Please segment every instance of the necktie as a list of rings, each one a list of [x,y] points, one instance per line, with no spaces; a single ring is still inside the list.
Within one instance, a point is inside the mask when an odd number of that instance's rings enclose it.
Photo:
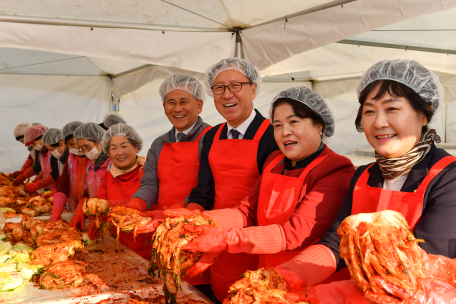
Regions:
[[[182,132],[179,132],[177,135],[177,141],[180,142],[186,137],[186,134]]]
[[[234,140],[235,139],[239,139],[239,136],[241,133],[235,129],[231,129],[230,132]]]

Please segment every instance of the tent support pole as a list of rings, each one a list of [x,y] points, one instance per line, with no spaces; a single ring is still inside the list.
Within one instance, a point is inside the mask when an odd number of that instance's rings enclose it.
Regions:
[[[243,59],[244,59],[242,48],[242,42],[239,29],[235,31],[236,39],[236,52],[235,57],[237,57]]]
[[[456,50],[439,49],[433,48],[422,47],[403,45],[395,44],[379,43],[375,42],[361,41],[345,39],[337,42],[335,43],[354,45],[362,46],[379,47],[383,48],[402,49],[406,51],[408,50],[417,51],[436,53],[449,54],[456,55]]]

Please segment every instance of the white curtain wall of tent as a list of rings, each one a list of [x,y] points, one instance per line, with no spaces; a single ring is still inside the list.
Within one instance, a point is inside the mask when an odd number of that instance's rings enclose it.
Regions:
[[[312,88],[326,99],[336,118],[336,133],[328,145],[335,151],[342,154],[353,154],[356,148],[370,148],[364,136],[356,131],[353,123],[359,109],[355,89],[363,71],[378,60],[400,58],[416,60],[432,70],[439,76],[444,87],[444,97],[431,125],[446,142],[456,142],[456,17],[456,0],[290,0],[285,2],[277,0],[205,0],[195,1],[173,0],[105,0],[95,1],[79,0],[71,3],[63,0],[3,0],[0,4],[0,137],[0,171],[7,172],[18,170],[29,153],[13,136],[13,128],[21,121],[39,122],[50,127],[60,128],[66,123],[74,120],[100,122],[105,113],[115,107],[140,134],[145,143],[142,155],[146,155],[147,149],[155,138],[169,130],[171,125],[165,116],[158,92],[162,80],[172,73],[179,72],[193,75],[202,81],[205,69],[221,59],[234,56],[243,57],[257,66],[263,75],[263,89],[255,101],[255,107],[267,117],[271,100],[280,91],[291,86],[304,85]],[[202,115],[203,119],[212,126],[224,120],[216,110],[211,98],[207,96]]]

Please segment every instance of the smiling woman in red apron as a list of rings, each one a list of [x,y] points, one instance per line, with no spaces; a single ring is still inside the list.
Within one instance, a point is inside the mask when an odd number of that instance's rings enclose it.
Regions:
[[[205,210],[231,208],[239,204],[240,200],[248,194],[253,185],[260,175],[267,157],[278,148],[274,140],[272,127],[267,119],[262,116],[253,106],[253,102],[261,87],[261,77],[258,70],[252,65],[246,61],[238,58],[229,58],[220,61],[208,69],[205,74],[205,84],[208,95],[213,96],[215,105],[218,111],[227,121],[208,131],[204,137],[200,160],[200,169],[198,175],[198,184],[191,192],[186,201],[171,207],[185,206],[189,209]],[[243,272],[249,269],[253,270],[257,268],[258,255],[239,253],[233,254],[223,251],[210,269],[211,285],[199,288],[211,298],[212,289],[217,299],[221,301],[226,297],[229,286],[237,280]]]
[[[109,201],[111,207],[118,206],[127,206],[127,202],[139,187],[144,170],[143,169],[145,158],[137,155],[141,150],[143,143],[142,139],[138,133],[130,126],[119,122],[108,129],[103,137],[102,142],[103,151],[108,155],[112,163],[109,170],[103,175],[101,183],[98,188],[97,197]],[[137,253],[147,259],[151,259],[151,254],[150,239],[148,248],[145,246],[146,242],[145,234],[138,234],[135,240],[132,233],[128,233],[120,232],[119,239],[122,244],[129,247]],[[89,230],[89,238],[95,239],[99,237],[99,229],[96,228],[95,221],[92,221]],[[111,235],[116,238],[117,232],[115,227],[111,225]]]
[[[101,142],[105,131],[97,124],[90,122],[80,126],[74,131],[73,136],[79,148],[78,151],[83,153],[88,159],[87,168],[84,177],[84,181],[85,193],[79,202],[72,219],[69,223],[71,227],[75,227],[80,226],[81,230],[85,230],[85,217],[82,210],[82,203],[88,198],[92,198],[96,196],[104,174],[110,169],[111,161],[103,150]]]
[[[350,160],[331,151],[321,140],[334,134],[334,119],[322,97],[307,87],[293,87],[280,92],[273,100],[270,112],[275,138],[280,150],[272,153],[264,165],[263,173],[249,193],[235,208],[210,211],[206,212],[215,218],[218,224],[225,228],[201,227],[202,236],[184,248],[191,251],[208,252],[217,252],[225,250],[231,253],[241,253],[259,254],[259,267],[273,267],[291,259],[304,249],[318,240],[333,222],[349,186],[349,181],[353,175],[354,168]],[[197,274],[201,267],[197,263],[193,268],[189,269],[189,273]]]
[[[376,151],[376,163],[359,167],[352,179],[348,192],[333,224],[317,244],[308,248],[291,260],[276,267],[293,290],[321,282],[338,270],[327,282],[351,278],[339,253],[339,239],[337,230],[341,222],[351,214],[366,213],[388,210],[398,211],[406,218],[416,238],[425,240],[418,244],[427,252],[452,258],[456,257],[456,202],[454,198],[456,194],[456,159],[433,144],[440,139],[435,130],[429,130],[427,125],[430,121],[442,97],[441,85],[437,76],[416,62],[408,60],[385,60],[376,64],[364,73],[358,88],[360,106],[356,123],[357,129],[364,132],[369,143]]]

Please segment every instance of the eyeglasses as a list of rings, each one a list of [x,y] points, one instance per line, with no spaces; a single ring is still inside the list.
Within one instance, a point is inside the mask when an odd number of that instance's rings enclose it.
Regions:
[[[85,153],[90,151],[93,148],[91,148],[93,141],[87,148],[87,145],[79,147],[78,150],[78,152],[82,153],[86,154]]]
[[[254,84],[251,82],[236,82],[228,85],[227,86],[221,85],[212,86],[211,88],[212,92],[216,95],[220,95],[224,93],[227,87],[230,92],[236,92],[241,91],[243,83],[244,84]]]

